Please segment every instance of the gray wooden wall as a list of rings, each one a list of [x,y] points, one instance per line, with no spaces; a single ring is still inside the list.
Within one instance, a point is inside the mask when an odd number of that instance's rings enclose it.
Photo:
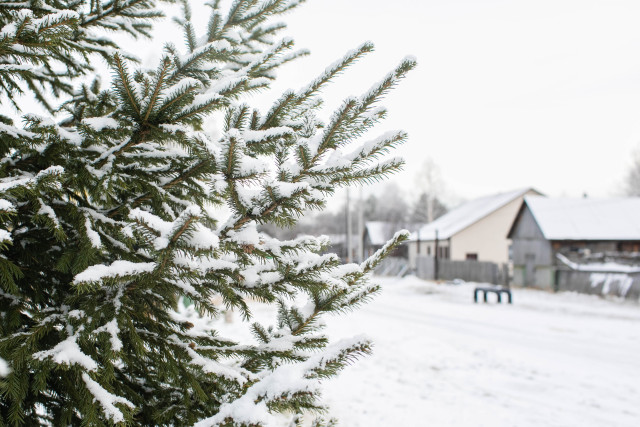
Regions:
[[[515,266],[524,266],[527,262],[527,254],[532,261],[534,266],[549,266],[554,265],[554,261],[551,244],[543,235],[529,209],[525,208],[511,236],[512,242],[512,261]]]

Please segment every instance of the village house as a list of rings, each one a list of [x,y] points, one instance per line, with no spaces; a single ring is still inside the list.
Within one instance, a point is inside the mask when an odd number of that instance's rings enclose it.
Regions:
[[[410,268],[415,269],[418,256],[436,256],[441,259],[482,261],[503,264],[509,261],[509,242],[507,235],[525,196],[542,195],[531,187],[508,192],[496,194],[476,199],[463,204],[432,222],[420,228],[412,234],[408,243],[408,253]]]
[[[368,221],[364,223],[363,240],[364,257],[365,259],[372,255],[378,250],[382,248],[394,235],[397,232],[403,228],[391,222],[381,221]],[[405,245],[400,245],[389,256],[407,258],[407,249]]]
[[[364,225],[364,233],[363,238],[364,254],[365,258],[370,256],[383,246],[393,235],[394,231],[391,223],[383,221],[367,221]]]
[[[360,236],[354,233],[355,234],[351,234],[350,244],[351,248],[351,254],[348,253],[347,237],[346,234],[328,234],[327,236],[331,243],[325,250],[324,253],[334,253],[338,255],[343,262],[358,262],[358,247]]]
[[[595,199],[587,198],[576,199],[562,198],[554,199],[539,197],[525,197],[508,234],[512,242],[513,282],[517,285],[545,288],[555,288],[558,282],[557,273],[559,269],[569,263],[579,261],[596,253],[627,253],[640,252],[640,198]]]

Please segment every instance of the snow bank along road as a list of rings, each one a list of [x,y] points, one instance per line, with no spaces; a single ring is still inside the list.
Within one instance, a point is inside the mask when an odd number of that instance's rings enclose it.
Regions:
[[[640,304],[605,300],[593,296],[570,294],[552,294],[541,291],[514,289],[514,305],[472,303],[473,284],[452,285],[436,284],[410,277],[403,279],[376,278],[383,286],[383,293],[360,310],[347,316],[326,319],[333,340],[365,332],[375,340],[374,354],[344,371],[340,377],[327,383],[325,395],[341,425],[348,427],[368,426],[640,426]]]

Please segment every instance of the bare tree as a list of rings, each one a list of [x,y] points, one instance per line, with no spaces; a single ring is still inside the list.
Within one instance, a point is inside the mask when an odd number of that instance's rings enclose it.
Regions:
[[[629,196],[636,197],[640,197],[640,148],[637,148],[633,154],[633,163],[627,172],[625,183],[625,194]]]
[[[397,183],[391,182],[383,187],[378,198],[374,216],[371,220],[384,221],[399,227],[404,227],[408,219],[409,206],[405,198],[404,193]]]
[[[417,187],[420,191],[418,199],[414,205],[414,211],[411,217],[413,221],[429,223],[446,212],[447,208],[440,200],[444,192],[444,185],[439,167],[431,157],[427,157],[424,161],[421,169],[416,178]]]

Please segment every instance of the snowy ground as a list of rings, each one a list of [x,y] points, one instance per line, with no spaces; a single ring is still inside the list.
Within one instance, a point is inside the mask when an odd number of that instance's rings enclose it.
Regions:
[[[334,318],[328,322],[333,336],[338,337],[365,331],[377,342],[374,355],[345,371],[342,376],[327,386],[327,398],[345,426],[639,426],[640,420],[640,305],[607,301],[591,296],[571,294],[553,294],[530,290],[514,290],[514,305],[476,304],[472,302],[473,284],[438,285],[412,278],[398,280],[381,279],[385,292],[353,316],[347,327]]]
[[[376,344],[374,355],[361,360],[326,385],[326,398],[343,427],[395,426],[636,426],[640,423],[640,304],[605,300],[593,296],[570,294],[552,294],[540,291],[515,289],[513,305],[477,304],[472,303],[473,284],[439,285],[410,277],[403,279],[376,278],[385,290],[374,301],[348,317],[327,318],[330,335],[335,339],[365,333],[373,338]],[[266,308],[255,307],[257,312],[266,313]]]

